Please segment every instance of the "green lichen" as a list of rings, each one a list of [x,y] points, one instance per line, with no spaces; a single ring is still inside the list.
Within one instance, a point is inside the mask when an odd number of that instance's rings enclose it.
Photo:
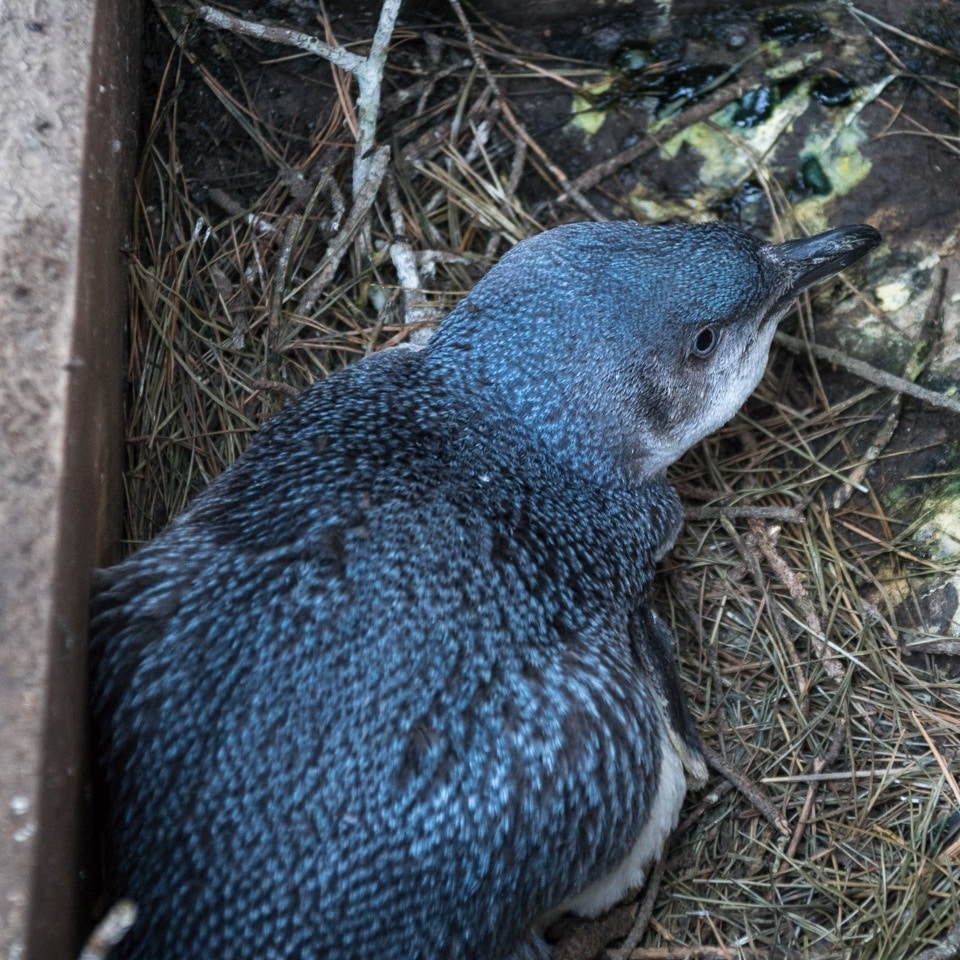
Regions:
[[[875,294],[879,308],[887,313],[895,313],[910,301],[912,294],[911,286],[901,280],[897,280],[879,285],[875,289]]]
[[[602,126],[605,119],[607,111],[596,106],[598,98],[610,89],[613,83],[613,77],[590,86],[589,91],[578,92],[573,95],[571,106],[572,118],[565,129],[577,131],[588,138],[596,134]]]
[[[929,558],[942,562],[955,561],[960,557],[960,474],[942,482],[930,493],[924,499],[918,511],[921,521],[915,531],[913,538]]]

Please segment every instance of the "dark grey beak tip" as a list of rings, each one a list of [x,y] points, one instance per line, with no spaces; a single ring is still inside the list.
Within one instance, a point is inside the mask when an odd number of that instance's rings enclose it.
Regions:
[[[859,260],[882,241],[881,235],[874,227],[864,224],[834,229],[817,235],[776,245],[772,249],[778,262],[790,272],[790,292],[794,294],[846,268]]]

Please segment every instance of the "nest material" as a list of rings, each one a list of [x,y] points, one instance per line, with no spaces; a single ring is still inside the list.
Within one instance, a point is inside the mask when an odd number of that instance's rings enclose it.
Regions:
[[[756,397],[733,423],[686,456],[670,476],[694,508],[662,575],[659,605],[678,635],[686,689],[717,775],[687,802],[652,913],[625,950],[633,958],[700,957],[888,958],[957,956],[960,765],[960,687],[944,658],[905,655],[904,609],[955,570],[917,555],[908,503],[890,517],[866,480],[848,481],[895,401],[873,386],[831,401],[810,358],[779,353]],[[517,118],[505,91],[517,76],[563,91],[581,86],[592,70],[519,48],[489,26],[476,37],[460,21],[394,33],[380,100],[380,139],[392,147],[383,177],[365,198],[355,179],[356,90],[349,75],[299,51],[203,25],[185,7],[157,6],[154,29],[170,41],[138,182],[140,198],[133,249],[127,493],[130,544],[148,539],[242,451],[252,431],[292,393],[371,350],[400,341],[445,312],[504,250],[528,234],[595,209]],[[575,960],[622,948],[638,908],[634,902],[591,924],[561,924],[555,955]],[[324,104],[319,117],[274,116],[271,103],[293,95]],[[782,193],[770,197],[776,217],[788,222],[792,212]],[[320,17],[327,43],[346,42]]]

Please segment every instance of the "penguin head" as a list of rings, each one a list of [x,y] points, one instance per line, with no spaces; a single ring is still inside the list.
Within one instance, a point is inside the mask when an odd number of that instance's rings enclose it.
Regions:
[[[447,375],[507,409],[579,471],[598,477],[614,472],[632,482],[660,473],[694,444],[730,419],[761,380],[776,327],[797,294],[858,260],[881,241],[878,232],[866,225],[841,228],[801,240],[772,245],[724,224],[653,226],[621,222],[573,224],[554,228],[515,246],[442,323],[426,350]]]

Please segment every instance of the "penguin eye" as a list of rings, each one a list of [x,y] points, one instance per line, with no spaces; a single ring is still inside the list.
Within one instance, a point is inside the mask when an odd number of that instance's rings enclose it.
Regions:
[[[698,358],[707,358],[715,351],[720,339],[720,332],[715,325],[706,325],[698,331],[692,345],[691,353]]]

